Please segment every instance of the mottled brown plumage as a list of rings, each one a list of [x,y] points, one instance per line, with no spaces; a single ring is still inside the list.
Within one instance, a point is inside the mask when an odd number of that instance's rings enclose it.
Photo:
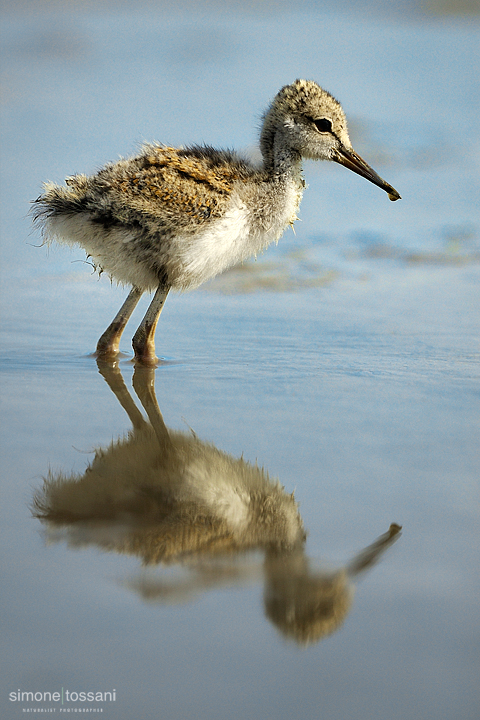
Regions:
[[[97,354],[111,356],[117,354],[121,334],[142,293],[154,289],[155,296],[133,339],[136,359],[146,364],[155,364],[154,332],[163,304],[170,289],[183,290],[194,288],[230,267],[265,249],[272,241],[277,241],[287,226],[294,223],[303,192],[302,159],[332,160],[346,166],[385,190],[393,201],[400,195],[373,171],[352,149],[344,113],[338,101],[312,81],[298,80],[280,90],[265,115],[260,140],[263,164],[257,167],[234,153],[205,147],[173,148],[157,145],[145,145],[138,156],[108,165],[93,176],[77,175],[66,179],[66,188],[48,182],[34,205],[34,217],[42,226],[44,237],[83,247],[96,268],[107,273],[118,282],[133,286],[129,296],[97,345]]]

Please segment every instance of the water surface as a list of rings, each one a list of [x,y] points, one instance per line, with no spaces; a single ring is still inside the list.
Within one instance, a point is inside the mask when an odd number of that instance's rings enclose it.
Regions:
[[[2,437],[4,658],[1,701],[2,717],[19,717],[27,709],[101,709],[108,718],[183,718],[470,719],[478,714],[478,536],[479,402],[478,15],[451,13],[454,3],[403,4],[391,15],[372,1],[359,13],[347,3],[327,5],[323,13],[307,2],[294,11],[280,2],[259,15],[238,5],[166,11],[161,4],[60,6],[38,2],[35,13],[5,5],[3,31],[4,99],[2,129]],[[280,86],[302,76],[316,79],[344,103],[355,148],[404,198],[392,204],[379,189],[340,167],[305,164],[307,188],[297,226],[262,257],[228,273],[195,293],[169,297],[157,333],[157,349],[163,359],[153,378],[163,425],[149,395],[145,403],[158,433],[142,424],[126,397],[148,418],[135,390],[129,338],[147,303],[141,304],[125,334],[118,366],[101,374],[92,354],[97,339],[120,305],[126,291],[92,275],[80,251],[40,247],[26,214],[44,179],[59,181],[74,172],[88,172],[152,139],[172,144],[201,142],[253,152],[262,110]],[[111,457],[124,494],[103,475],[94,503],[90,492],[42,522],[31,507],[46,479],[86,481],[94,464]],[[191,523],[192,495],[176,500],[174,516],[165,512],[165,483],[185,477],[175,464],[165,471],[165,442],[197,449],[188,464],[189,493],[220,492],[228,528],[203,510]],[[268,534],[252,521],[248,537],[229,489],[241,481],[277,488],[278,507],[298,508]],[[375,564],[354,573],[354,558],[387,532],[393,522],[404,528]],[[62,691],[64,702],[11,701],[9,693]],[[295,633],[307,597],[313,597],[310,629]],[[94,701],[67,700],[65,692],[115,693]],[[138,451],[131,422],[154,443]],[[168,544],[157,528],[172,518]],[[216,462],[227,480],[220,489]]]

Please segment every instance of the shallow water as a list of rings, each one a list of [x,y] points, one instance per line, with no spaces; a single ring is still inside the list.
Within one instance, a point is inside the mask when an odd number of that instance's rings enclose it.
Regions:
[[[428,12],[407,1],[392,15],[371,1],[360,14],[347,3],[328,4],[323,14],[307,3],[293,13],[281,2],[259,15],[236,4],[172,13],[148,4],[66,7],[36,3],[36,13],[6,8],[3,13],[2,236],[2,514],[4,645],[0,702],[2,717],[19,717],[27,709],[96,710],[111,718],[180,718],[471,719],[478,717],[478,681],[479,257],[478,15],[441,14],[453,3],[430,3]],[[90,170],[150,139],[175,144],[199,141],[251,151],[262,110],[280,86],[299,76],[314,78],[341,99],[349,118],[354,147],[404,198],[392,204],[379,189],[342,168],[308,164],[300,222],[261,257],[222,276],[195,293],[169,297],[156,336],[162,363],[153,375],[161,417],[148,392],[152,378],[134,379],[158,431],[146,448],[107,381],[146,414],[134,389],[129,338],[146,305],[144,301],[126,331],[118,367],[100,373],[91,351],[126,293],[92,274],[80,251],[40,247],[26,214],[43,181]],[[258,522],[228,541],[220,522],[191,520],[192,493],[219,494],[230,522],[242,528],[242,511],[227,498],[240,473],[270,489],[278,478],[282,508],[294,491],[301,518],[287,526],[300,537],[294,554],[285,551],[286,526],[276,523],[274,542]],[[90,490],[67,506],[71,516],[36,518],[31,506],[47,478],[78,478],[83,489],[99,459],[106,458],[93,501]],[[355,574],[351,560],[386,533],[392,522],[404,528],[373,565]],[[158,559],[158,549],[194,531],[205,545]],[[11,701],[9,693],[62,691],[63,701]],[[113,693],[95,701],[67,700],[66,691]],[[184,454],[182,463],[165,464],[166,437]],[[165,487],[175,487],[174,513],[164,514]],[[314,619],[298,630],[306,598],[311,598]]]

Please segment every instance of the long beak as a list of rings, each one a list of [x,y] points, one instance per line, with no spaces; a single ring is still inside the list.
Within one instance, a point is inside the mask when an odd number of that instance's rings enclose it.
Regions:
[[[382,179],[360,156],[342,145],[335,150],[332,159],[365,178],[388,193],[388,197],[392,202],[402,198],[398,192],[389,184]]]

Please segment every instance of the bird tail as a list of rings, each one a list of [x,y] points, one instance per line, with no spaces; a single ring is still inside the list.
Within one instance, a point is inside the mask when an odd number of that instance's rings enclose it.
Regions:
[[[43,187],[43,192],[32,204],[31,213],[34,225],[40,228],[45,243],[49,243],[58,234],[55,230],[55,220],[68,218],[85,212],[85,195],[88,188],[88,179],[86,175],[78,175],[66,178],[66,187],[58,185],[52,182],[46,182]]]

